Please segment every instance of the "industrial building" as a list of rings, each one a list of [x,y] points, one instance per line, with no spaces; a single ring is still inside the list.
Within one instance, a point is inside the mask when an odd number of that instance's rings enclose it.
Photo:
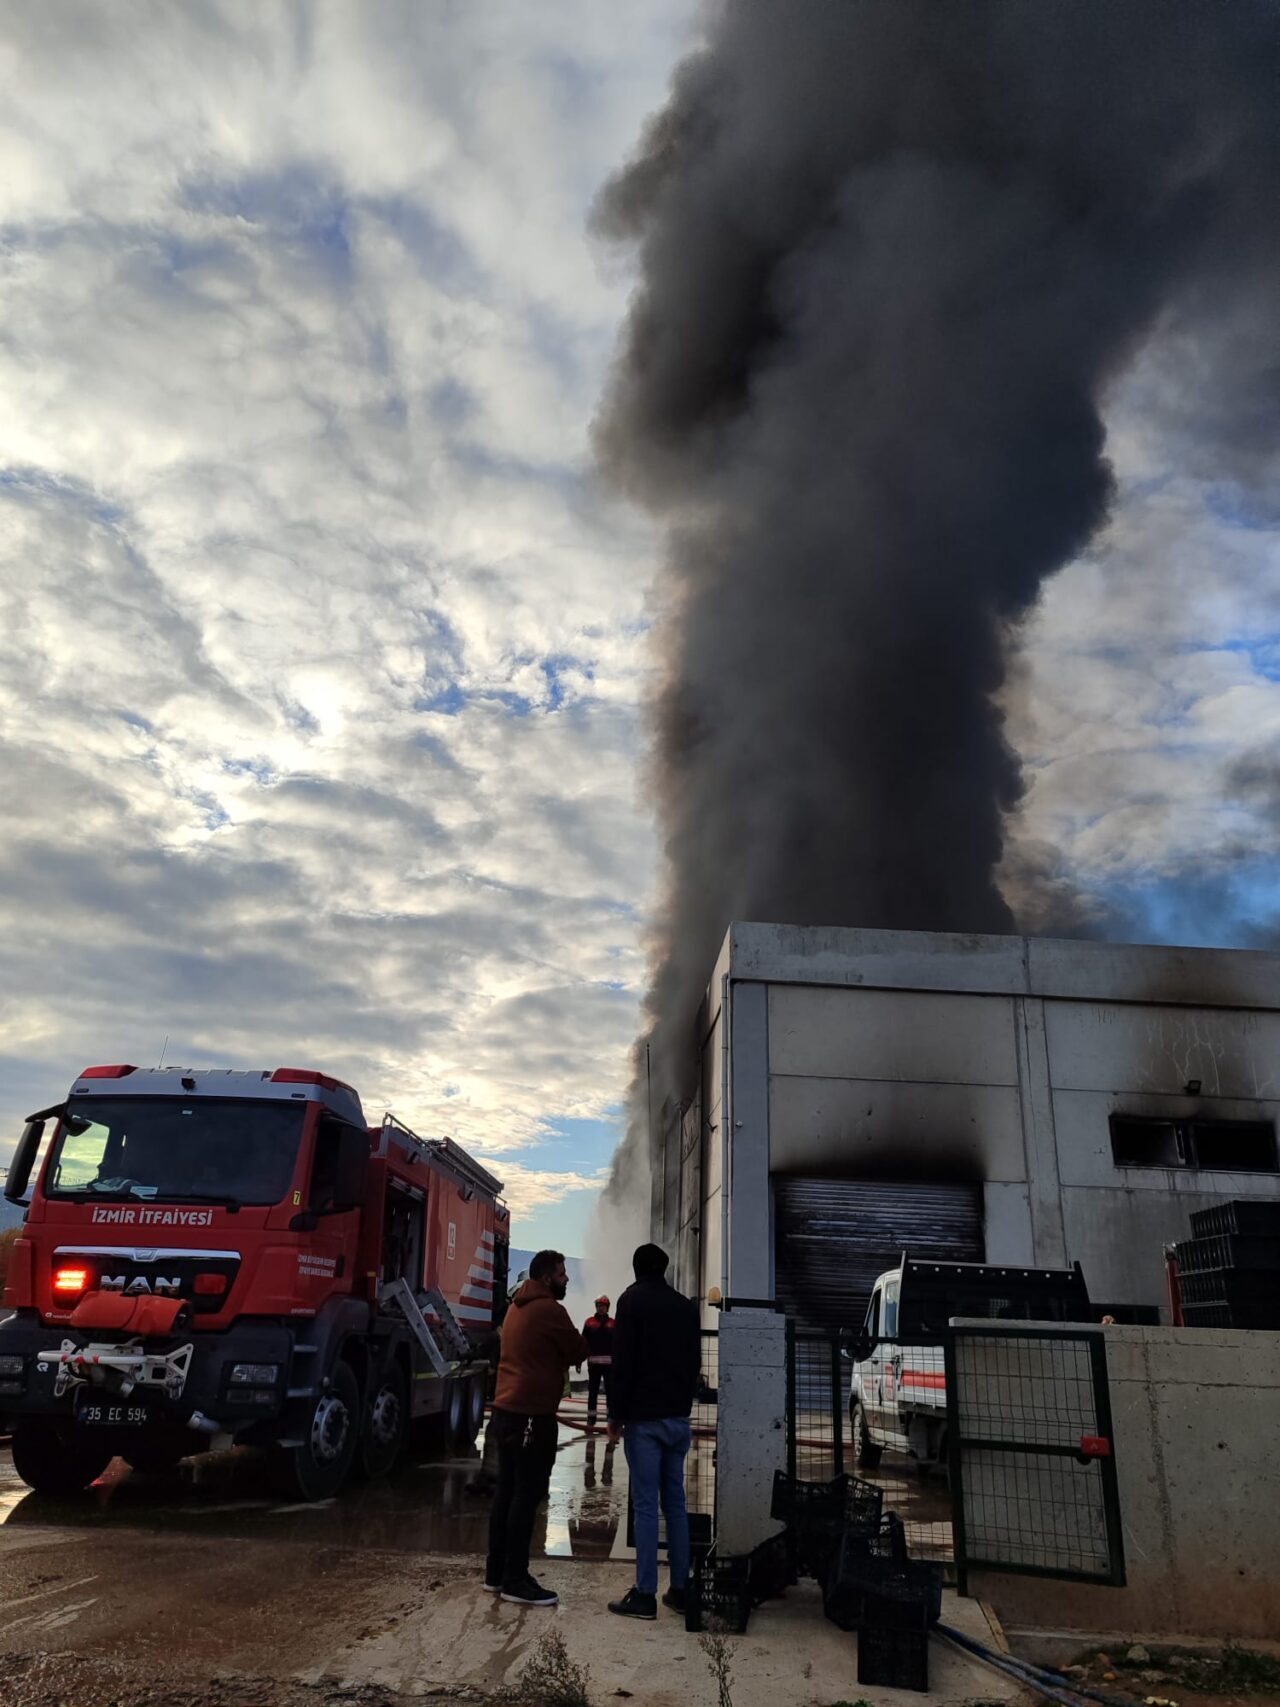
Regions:
[[[1234,1198],[1280,1198],[1280,957],[1259,952],[737,923],[726,933],[691,1043],[688,1094],[660,1119],[653,1190],[653,1235],[676,1254],[675,1282],[690,1294],[779,1303],[796,1320],[834,1329],[860,1322],[872,1280],[902,1253],[1055,1267],[1079,1260],[1096,1307],[1132,1322],[1168,1320],[1162,1247],[1186,1235],[1191,1210]]]

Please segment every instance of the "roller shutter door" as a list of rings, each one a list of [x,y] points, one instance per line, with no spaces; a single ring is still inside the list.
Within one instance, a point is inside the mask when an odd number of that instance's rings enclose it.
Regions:
[[[803,1326],[833,1330],[859,1326],[876,1277],[897,1263],[904,1250],[918,1257],[980,1262],[984,1261],[983,1188],[980,1183],[894,1183],[880,1181],[774,1176],[775,1287],[778,1304]]]

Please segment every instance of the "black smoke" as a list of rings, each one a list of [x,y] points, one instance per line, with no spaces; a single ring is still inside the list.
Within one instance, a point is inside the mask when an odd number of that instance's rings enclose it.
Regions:
[[[1113,491],[1104,420],[1109,387],[1153,338],[1220,355],[1220,364],[1189,363],[1185,408],[1201,460],[1255,474],[1272,466],[1276,439],[1280,136],[1277,7],[1245,0],[730,0],[711,11],[704,45],[677,68],[668,102],[597,204],[596,230],[637,257],[640,275],[595,434],[606,476],[662,523],[666,544],[665,681],[656,710],[655,790],[670,868],[649,998],[654,1100],[686,1090],[694,1011],[730,919],[991,932],[1081,917],[1049,849],[1000,879],[1007,821],[1023,786],[997,703],[1020,627],[1049,576],[1082,552],[1107,518]]]

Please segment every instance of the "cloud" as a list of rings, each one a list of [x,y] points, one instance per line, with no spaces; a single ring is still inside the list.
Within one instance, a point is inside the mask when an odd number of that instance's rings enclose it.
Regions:
[[[535,1152],[553,1117],[599,1115],[619,1099],[641,977],[640,921],[653,867],[653,838],[635,783],[646,681],[650,543],[636,520],[602,502],[586,470],[586,427],[624,285],[601,276],[583,233],[589,196],[663,78],[684,6],[607,19],[585,0],[546,20],[513,3],[470,9],[145,6],[114,18],[71,0],[9,19],[3,51],[14,91],[0,159],[0,709],[8,822],[0,850],[0,1022],[11,1070],[0,1079],[0,1125],[8,1129],[91,1059],[173,1060],[224,1064],[316,1063],[356,1083],[367,1103],[491,1153]],[[550,1203],[581,1187],[579,1177],[505,1162],[520,1204]]]
[[[1189,416],[1201,353],[1177,339],[1139,364],[1110,401],[1107,442],[1118,480],[1112,520],[1094,548],[1051,582],[1023,634],[1017,671],[1004,699],[1011,733],[1028,766],[1029,792],[1015,828],[1014,861],[1026,843],[1050,848],[1103,935],[1248,944],[1280,917],[1280,882],[1274,876],[1272,794],[1266,785],[1280,747],[1280,533],[1249,497],[1255,469],[1246,461],[1245,478],[1225,486]]]

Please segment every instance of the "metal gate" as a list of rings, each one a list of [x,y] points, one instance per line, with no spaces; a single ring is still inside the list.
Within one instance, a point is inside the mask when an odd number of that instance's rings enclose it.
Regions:
[[[966,1572],[977,1568],[1120,1586],[1126,1581],[1103,1329],[1002,1328],[992,1324],[952,1327],[945,1340],[949,1463],[954,1506],[955,1550],[960,1590],[966,1592]]]
[[[848,1355],[848,1337],[811,1330],[788,1320],[787,1340],[786,1439],[788,1473],[802,1480],[823,1481],[851,1472],[881,1488],[885,1510],[900,1516],[911,1556],[949,1564],[953,1556],[953,1530],[950,1493],[941,1467],[926,1470],[904,1451],[885,1449],[874,1465],[858,1462],[858,1446],[850,1425],[850,1386],[853,1367]],[[908,1342],[881,1342],[895,1352]],[[937,1340],[928,1342],[936,1352]]]
[[[983,1191],[981,1184],[891,1181],[774,1176],[776,1295],[780,1307],[803,1327],[832,1333],[861,1326],[876,1277],[898,1264],[904,1250],[926,1259],[982,1262],[984,1258]]]

